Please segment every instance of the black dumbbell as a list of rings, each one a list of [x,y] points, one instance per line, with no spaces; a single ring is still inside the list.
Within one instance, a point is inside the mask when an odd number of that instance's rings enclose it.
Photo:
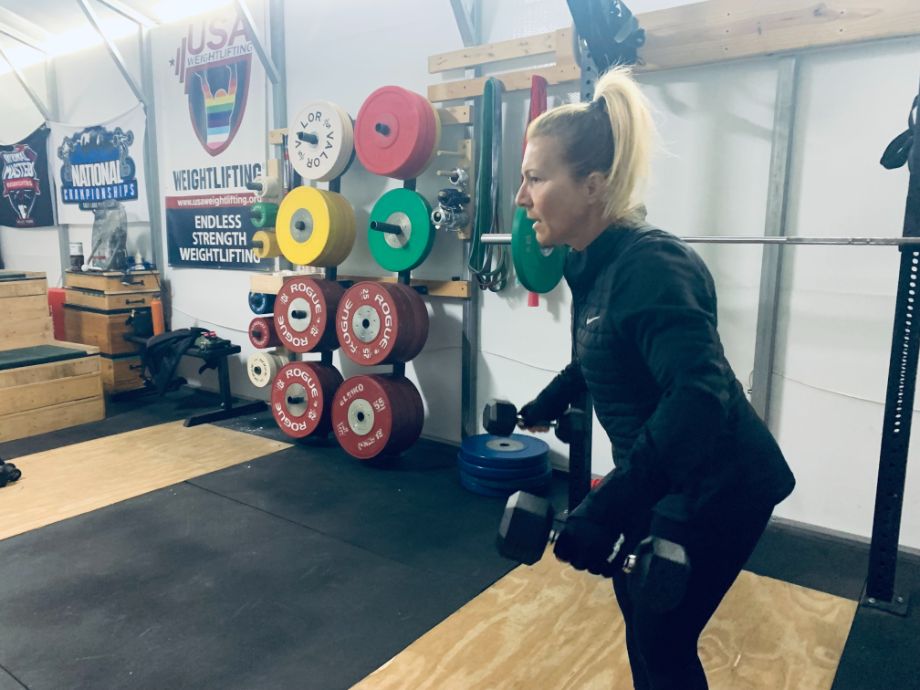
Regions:
[[[510,436],[521,418],[515,405],[509,401],[498,399],[490,399],[484,408],[482,415],[482,425],[488,433],[500,436]],[[542,421],[532,426],[545,426],[554,428],[556,436],[564,443],[570,443],[574,432],[582,428],[583,412],[570,407],[558,420]]]
[[[454,210],[461,210],[462,207],[470,202],[470,196],[460,190],[453,188],[446,188],[439,191],[437,198],[440,206]]]
[[[501,555],[514,561],[530,565],[537,563],[542,557],[547,545],[554,542],[564,519],[556,519],[554,510],[550,502],[538,496],[519,490],[508,498],[496,540],[497,549]]]
[[[621,569],[630,576],[630,587],[635,599],[644,603],[654,611],[663,612],[672,610],[678,606],[684,598],[690,574],[690,564],[685,548],[677,543],[657,536],[648,536],[637,545],[633,553],[627,556]]]
[[[21,472],[14,464],[5,462],[0,459],[0,488],[4,487],[9,483],[17,481],[21,476]]]
[[[661,612],[674,609],[683,599],[690,573],[690,566],[686,551],[682,545],[659,537],[649,536],[638,544],[634,553],[623,558],[622,570],[630,577],[630,589],[635,599],[653,610]],[[506,558],[532,566],[541,559],[547,545],[554,542],[564,522],[565,516],[557,517],[549,501],[529,493],[519,491],[509,497],[500,525],[496,541],[499,553]],[[615,545],[607,560],[614,565],[621,556],[619,552],[622,544],[621,539]]]

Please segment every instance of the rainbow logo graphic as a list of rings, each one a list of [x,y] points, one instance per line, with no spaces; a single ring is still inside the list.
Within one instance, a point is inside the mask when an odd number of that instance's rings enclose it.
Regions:
[[[209,151],[223,150],[229,142],[232,134],[232,127],[233,115],[236,105],[236,98],[238,82],[236,66],[227,65],[223,68],[229,73],[225,82],[215,89],[211,86],[209,72],[200,72],[195,75],[201,82],[205,118],[204,128],[205,138],[204,145]]]
[[[227,15],[205,23],[189,25],[187,36],[183,38],[174,58],[170,61],[187,97],[191,122],[196,135],[203,148],[212,156],[216,156],[230,146],[241,124],[245,112],[251,73],[253,45],[239,15]]]

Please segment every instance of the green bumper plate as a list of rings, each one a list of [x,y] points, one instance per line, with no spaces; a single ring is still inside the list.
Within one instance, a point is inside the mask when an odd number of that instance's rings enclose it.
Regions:
[[[265,202],[257,202],[252,205],[251,210],[252,227],[259,229],[270,227],[274,227],[278,210],[278,205],[273,203]]]
[[[414,269],[422,263],[430,252],[434,242],[435,232],[430,220],[431,208],[426,199],[415,191],[399,188],[387,192],[376,202],[369,217],[368,238],[370,252],[379,265],[387,270],[397,272]],[[399,234],[393,234],[371,229],[370,223],[376,222],[399,226],[403,231]]]
[[[519,282],[528,290],[535,293],[546,293],[552,290],[561,280],[566,257],[568,250],[567,246],[556,247],[549,249],[542,248],[538,243],[533,228],[533,221],[527,218],[525,209],[518,207],[515,213],[512,225],[511,251],[513,263]]]

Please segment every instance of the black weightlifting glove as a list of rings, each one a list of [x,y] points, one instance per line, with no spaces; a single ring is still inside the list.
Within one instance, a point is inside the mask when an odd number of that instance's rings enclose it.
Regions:
[[[525,428],[544,425],[548,422],[559,419],[580,393],[586,389],[579,365],[573,361],[545,387],[536,398],[522,407],[519,412]]]
[[[551,416],[553,408],[543,403],[538,398],[526,404],[520,409],[519,413],[523,427],[528,428],[542,426],[546,426],[556,418]]]
[[[621,566],[625,554],[620,554],[621,534],[616,530],[612,530],[595,521],[588,515],[588,502],[584,501],[569,514],[555,542],[554,553],[559,560],[569,563],[577,570],[585,570],[604,577],[612,577]]]

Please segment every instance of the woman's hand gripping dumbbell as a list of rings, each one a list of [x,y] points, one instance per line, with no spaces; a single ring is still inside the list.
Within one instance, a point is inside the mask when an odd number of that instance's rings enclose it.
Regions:
[[[571,516],[556,516],[550,502],[535,495],[519,491],[508,498],[497,537],[497,546],[500,554],[509,559],[529,565],[537,563],[542,557],[548,544],[556,543],[555,556],[577,568],[612,579],[620,569],[630,577],[630,589],[636,601],[653,610],[662,612],[676,608],[683,599],[690,573],[689,559],[683,546],[669,540],[650,535],[638,543],[631,554],[622,553],[625,537],[608,535],[601,526],[578,514],[577,507]],[[579,525],[566,524],[567,520],[578,520]]]
[[[547,431],[551,428],[555,429],[556,436],[564,443],[570,443],[573,433],[583,417],[583,413],[579,410],[572,408],[568,410],[557,420],[538,420],[530,419],[526,413],[526,405],[519,414],[514,404],[507,400],[490,399],[484,407],[482,415],[482,424],[487,433],[500,436],[510,436],[516,427],[536,431]]]

